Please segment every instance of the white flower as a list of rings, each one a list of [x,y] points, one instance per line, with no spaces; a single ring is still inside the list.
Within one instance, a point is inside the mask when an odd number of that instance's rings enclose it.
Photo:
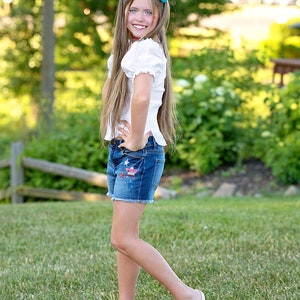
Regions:
[[[270,131],[264,131],[261,133],[261,137],[265,138],[273,136],[272,135]]]
[[[223,86],[220,86],[215,89],[215,93],[219,96],[223,96],[225,94],[225,90]]]
[[[183,79],[180,79],[176,81],[177,86],[181,87],[185,88],[183,87],[188,87],[190,84],[187,80]]]
[[[198,74],[200,75],[196,75],[194,78],[194,82],[197,83],[203,83],[207,81],[208,79],[208,77],[207,76],[203,74]]]

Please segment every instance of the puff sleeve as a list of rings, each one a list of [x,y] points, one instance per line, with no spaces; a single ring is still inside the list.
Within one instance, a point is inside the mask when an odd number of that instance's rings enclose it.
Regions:
[[[127,77],[133,82],[136,76],[142,73],[147,73],[153,76],[154,81],[163,74],[165,74],[166,63],[166,59],[162,48],[159,44],[151,39],[145,39],[145,40],[134,42],[124,57],[122,61],[121,66]]]

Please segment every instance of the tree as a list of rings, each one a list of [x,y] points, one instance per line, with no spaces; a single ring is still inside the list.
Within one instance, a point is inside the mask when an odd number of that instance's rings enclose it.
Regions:
[[[202,18],[217,14],[230,10],[234,8],[232,5],[229,5],[228,0],[219,0],[215,1],[211,0],[206,0],[202,1],[196,0],[169,0],[170,2],[171,10],[170,31],[172,35],[176,34],[179,28],[186,27],[193,25],[199,26],[200,22]]]
[[[0,58],[3,63],[3,67],[0,70],[1,77],[5,79],[2,84],[1,89],[6,92],[7,97],[14,97],[19,98],[24,95],[29,95],[33,109],[34,115],[38,115],[40,87],[40,78],[41,56],[40,50],[41,38],[40,7],[34,0],[19,0],[18,6],[12,5],[10,15],[8,20],[5,24],[0,32],[0,39],[6,41],[4,44],[5,49]]]
[[[68,68],[76,69],[80,69],[89,67],[99,63],[99,59],[105,56],[108,48],[107,45],[110,41],[117,4],[119,0],[109,0],[105,1],[89,0],[61,0],[58,13],[64,17],[66,22],[66,26],[62,27],[57,37],[58,41],[58,60],[60,63],[60,67],[68,66]],[[231,8],[228,4],[227,0],[216,0],[218,1],[208,0],[199,2],[199,0],[170,0],[171,14],[170,26],[168,32],[171,36],[175,34],[179,28],[194,25],[198,25],[203,17],[207,17],[211,15],[220,13]]]
[[[44,0],[43,12],[42,31],[42,55],[41,78],[41,116],[40,120],[42,124],[47,125],[48,126],[41,126],[44,128],[51,128],[52,122],[54,95],[55,71],[54,50],[55,52],[55,38],[53,30],[54,22],[54,0]]]
[[[0,39],[6,39],[9,45],[0,59],[6,62],[0,71],[0,75],[7,80],[2,83],[1,88],[8,91],[15,96],[30,94],[32,105],[38,119],[41,114],[44,121],[50,120],[54,101],[53,91],[54,69],[54,47],[53,24],[54,19],[53,0],[19,0],[17,4],[12,5],[10,22],[3,27],[0,34]],[[104,1],[94,0],[61,0],[56,2],[55,7],[57,24],[55,28],[56,40],[56,68],[86,69],[99,64],[102,58],[106,58],[107,46],[110,40],[116,7],[119,0],[108,0]],[[170,0],[171,12],[170,32],[176,32],[178,28],[194,24],[198,24],[202,17],[222,12],[227,9],[226,0],[219,0],[215,1],[209,0],[199,2],[198,0]],[[43,13],[44,17],[42,22],[42,7],[44,7]]]

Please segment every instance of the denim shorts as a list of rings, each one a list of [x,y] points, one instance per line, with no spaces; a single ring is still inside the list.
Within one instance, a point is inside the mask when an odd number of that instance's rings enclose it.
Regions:
[[[111,197],[114,200],[137,203],[154,203],[154,193],[157,188],[163,172],[165,160],[165,155],[163,146],[158,145],[153,137],[150,136],[146,145],[143,149],[136,151],[131,151],[125,148],[117,148],[123,142],[120,140],[114,140],[109,143],[109,153],[107,169],[108,189],[107,195]]]

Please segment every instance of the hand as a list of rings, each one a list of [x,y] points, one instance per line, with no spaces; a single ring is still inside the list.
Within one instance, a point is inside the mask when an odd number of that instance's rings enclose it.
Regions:
[[[139,137],[138,141],[131,133],[131,125],[126,121],[122,121],[123,127],[119,127],[118,129],[122,134],[118,136],[125,142],[123,142],[119,145],[119,149],[123,147],[131,151],[137,151],[144,148],[146,146],[148,139],[151,134],[151,132],[146,133],[142,138],[141,140]]]

